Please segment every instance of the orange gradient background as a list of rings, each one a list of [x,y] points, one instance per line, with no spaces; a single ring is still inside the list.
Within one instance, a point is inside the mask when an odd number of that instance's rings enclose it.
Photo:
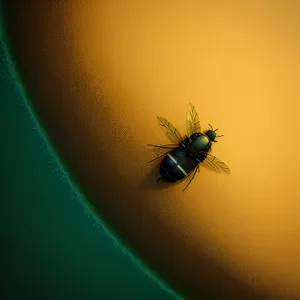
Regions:
[[[204,293],[211,299],[300,299],[300,208],[298,171],[299,167],[299,68],[300,5],[295,1],[216,1],[152,1],[62,1],[58,4],[50,1],[28,1],[23,4],[5,4],[10,45],[30,98],[54,145],[70,169],[73,177],[80,185],[100,215],[137,255],[188,299],[199,299]],[[155,182],[159,175],[156,163],[148,164],[154,153],[146,147],[146,143],[161,144],[169,143],[157,124],[156,115],[163,115],[185,135],[187,104],[193,102],[198,111],[203,129],[208,129],[208,123],[219,129],[218,134],[225,134],[213,148],[213,153],[230,166],[232,173],[227,176],[202,168],[186,192],[180,193],[185,184],[167,186]]]

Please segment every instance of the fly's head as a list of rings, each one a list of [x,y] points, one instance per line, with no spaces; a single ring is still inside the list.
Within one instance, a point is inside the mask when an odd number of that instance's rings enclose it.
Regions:
[[[218,137],[222,137],[224,135],[217,135],[216,131],[219,129],[215,129],[215,131],[212,126],[209,124],[208,124],[210,127],[210,129],[205,132],[206,136],[211,140],[209,141],[216,142],[218,141],[214,140]]]

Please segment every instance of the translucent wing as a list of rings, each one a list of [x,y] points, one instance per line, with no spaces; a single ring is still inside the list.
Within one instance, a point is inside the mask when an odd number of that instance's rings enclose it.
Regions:
[[[231,172],[229,167],[222,161],[215,156],[207,153],[207,156],[204,161],[201,162],[202,164],[219,173],[224,172],[222,173],[229,174]]]
[[[187,118],[187,133],[188,137],[197,132],[201,132],[201,129],[199,117],[194,105],[191,103],[189,103]]]
[[[173,143],[180,144],[183,140],[182,136],[181,135],[177,129],[167,120],[164,118],[160,116],[157,117],[160,126],[161,126],[166,134]]]
[[[163,145],[159,146],[159,145],[148,144],[148,146],[150,146],[154,147],[155,152],[157,157],[148,162],[149,163],[166,155],[171,151],[179,146],[176,144],[171,144]]]

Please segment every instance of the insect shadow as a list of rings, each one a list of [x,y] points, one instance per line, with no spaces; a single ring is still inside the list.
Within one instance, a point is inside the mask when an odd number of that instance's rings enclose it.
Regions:
[[[138,188],[141,189],[152,189],[163,190],[171,188],[172,186],[166,183],[162,182],[157,182],[157,179],[159,175],[159,167],[160,163],[159,163],[154,166],[153,167],[150,172],[146,175],[138,185]]]

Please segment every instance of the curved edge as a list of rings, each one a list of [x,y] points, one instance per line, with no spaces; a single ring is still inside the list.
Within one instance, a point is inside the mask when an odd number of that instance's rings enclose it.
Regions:
[[[130,260],[135,264],[148,276],[153,280],[165,291],[179,300],[183,300],[184,298],[167,285],[168,284],[146,266],[136,257],[129,250],[113,232],[108,225],[104,223],[98,215],[93,207],[87,200],[76,183],[70,177],[70,176],[66,170],[66,166],[59,155],[51,144],[49,137],[44,129],[38,116],[36,113],[22,84],[21,76],[19,75],[9,48],[9,40],[5,26],[5,21],[3,5],[3,0],[0,3],[0,46],[4,50],[5,56],[5,60],[8,66],[11,75],[20,93],[22,100],[31,119],[35,125],[35,128],[40,138],[44,141],[47,150],[50,154],[57,162],[59,171],[71,189],[73,196],[83,207],[87,215],[92,218],[94,223],[102,228],[103,230],[112,241],[115,246],[119,247],[122,252],[129,257]]]

